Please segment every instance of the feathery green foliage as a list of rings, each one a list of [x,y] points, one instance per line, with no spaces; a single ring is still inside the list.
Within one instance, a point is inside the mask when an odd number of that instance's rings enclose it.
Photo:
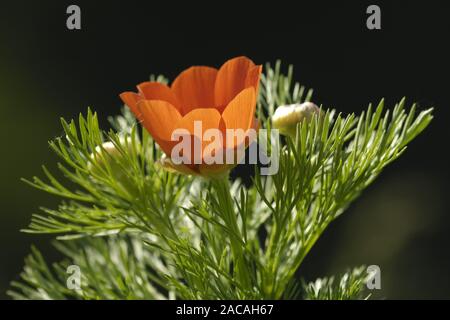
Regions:
[[[66,186],[44,167],[45,181],[36,177],[26,183],[64,199],[57,209],[45,209],[34,215],[26,232],[57,235],[56,247],[68,258],[49,267],[36,249],[27,259],[21,282],[14,282],[10,295],[15,298],[61,299],[66,298],[93,299],[274,299],[303,297],[309,299],[349,299],[366,298],[363,268],[344,275],[338,282],[330,278],[301,287],[295,275],[304,259],[329,224],[342,213],[382,171],[384,167],[399,157],[410,141],[426,128],[432,119],[431,108],[416,115],[415,104],[407,112],[404,98],[390,111],[385,111],[383,101],[359,115],[344,115],[325,109],[311,121],[297,125],[296,139],[287,138],[279,153],[279,172],[272,176],[262,176],[257,168],[252,186],[246,187],[238,180],[193,178],[164,171],[157,162],[162,153],[147,132],[141,129],[128,110],[111,120],[114,129],[104,133],[99,127],[96,114],[89,110],[86,117],[80,115],[78,123],[61,120],[66,136],[50,142],[50,146],[61,158],[58,168],[72,187]],[[258,112],[263,127],[270,128],[270,118],[276,107],[283,104],[309,101],[313,92],[292,81],[292,66],[284,76],[278,62],[273,69],[269,64],[261,81]],[[68,290],[66,284],[66,267],[71,264],[79,265],[83,276],[81,291]]]
[[[304,298],[310,300],[341,300],[368,299],[369,295],[363,290],[368,276],[364,267],[359,267],[345,273],[337,279],[333,276],[329,278],[320,278],[313,282],[303,285],[304,289]]]

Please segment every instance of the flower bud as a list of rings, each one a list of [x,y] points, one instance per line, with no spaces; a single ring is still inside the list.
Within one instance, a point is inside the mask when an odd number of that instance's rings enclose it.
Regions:
[[[314,114],[319,114],[320,110],[314,103],[310,102],[305,102],[300,104],[295,104],[280,106],[276,109],[272,117],[272,122],[273,128],[278,129],[281,134],[288,135],[295,138],[296,130],[296,125],[303,121],[310,121]]]
[[[124,156],[114,144],[112,141],[108,141],[99,146],[96,147],[94,152],[91,155],[91,159],[98,164],[94,166],[93,162],[88,162],[88,170],[92,172],[92,174],[102,176],[100,175],[104,174],[100,168],[106,170],[106,165],[110,166],[110,171],[115,181],[121,184],[125,189],[131,193],[136,192],[135,188],[126,173],[124,168],[119,164]],[[124,146],[126,145],[125,152],[131,152],[132,146],[131,137],[122,138],[120,140],[121,145]]]

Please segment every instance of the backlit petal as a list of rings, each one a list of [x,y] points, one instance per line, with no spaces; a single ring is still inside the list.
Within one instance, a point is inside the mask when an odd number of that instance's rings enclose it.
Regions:
[[[171,141],[172,132],[176,129],[175,125],[181,118],[181,116],[177,109],[169,103],[165,101],[153,100],[142,100],[138,103],[138,107],[142,115],[142,124],[155,140],[166,154],[170,156],[172,149],[177,142]]]
[[[225,123],[226,129],[242,129],[245,131],[249,129],[252,125],[254,117],[256,106],[256,100],[255,89],[251,87],[241,91],[226,107],[222,114],[222,117]]]
[[[177,164],[173,163],[171,159],[168,157],[163,157],[158,163],[161,167],[170,172],[177,172],[182,174],[193,175],[198,175],[199,173],[194,169],[186,165],[182,164]]]
[[[158,82],[143,82],[137,86],[140,93],[146,100],[159,100],[166,101],[169,103],[181,112],[181,106],[176,96],[168,86]]]
[[[142,120],[140,112],[137,106],[138,102],[143,99],[140,95],[133,92],[125,92],[120,94],[120,97],[122,100],[129,108],[134,114],[138,120]]]
[[[214,87],[217,73],[217,69],[209,67],[199,66],[194,66],[182,72],[174,81],[171,87],[181,104],[182,114],[186,114],[190,111],[196,108],[212,108],[215,106],[214,101]]]
[[[206,164],[201,164],[198,166],[198,170],[202,176],[218,178],[226,174],[229,170],[233,169],[236,165],[237,164],[212,164],[210,165]]]
[[[227,61],[227,62],[222,65],[218,72],[215,84],[215,102],[219,109],[223,109],[239,92],[246,88],[247,78],[249,73],[256,65],[249,59],[245,57],[238,57]]]
[[[215,109],[211,108],[206,108],[202,109],[197,109],[193,110],[184,116],[175,126],[180,129],[185,129],[189,131],[192,136],[191,153],[190,158],[192,163],[198,164],[202,162],[203,156],[203,151],[208,144],[212,143],[203,139],[205,132],[210,129],[219,131],[219,125],[221,121],[221,116],[219,112]],[[199,147],[195,147],[196,144]]]
[[[234,147],[241,144],[245,141],[245,135],[249,133],[248,130],[252,128],[254,121],[254,117],[256,106],[256,97],[254,88],[250,87],[239,93],[229,104],[225,109],[222,115],[222,120],[223,118],[227,130],[226,143],[227,148]],[[233,129],[236,135],[232,140],[229,136],[228,129]],[[241,136],[239,136],[239,130],[241,131]]]
[[[176,127],[186,129],[192,134],[196,134],[198,132],[202,135],[208,129],[214,128],[218,129],[221,118],[220,113],[216,109],[212,108],[203,108],[201,109],[196,109],[191,111],[187,114],[183,116],[181,120],[177,124],[176,122]],[[202,126],[196,128],[202,130],[195,130],[196,121],[198,126]]]
[[[245,83],[246,88],[253,86],[255,89],[256,96],[258,96],[259,83],[261,74],[262,72],[262,65],[258,65],[253,67],[249,70],[249,71],[246,78],[246,85]]]

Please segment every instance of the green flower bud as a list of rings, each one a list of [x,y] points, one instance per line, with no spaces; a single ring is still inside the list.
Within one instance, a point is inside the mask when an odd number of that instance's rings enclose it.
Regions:
[[[314,114],[319,114],[320,110],[314,103],[310,102],[305,102],[301,104],[295,104],[280,106],[276,109],[272,117],[272,124],[274,129],[278,129],[281,134],[290,136],[295,138],[296,130],[296,125],[303,121],[310,121]]]

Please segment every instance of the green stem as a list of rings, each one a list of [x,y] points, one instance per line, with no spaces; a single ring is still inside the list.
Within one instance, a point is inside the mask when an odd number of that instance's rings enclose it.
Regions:
[[[213,180],[213,184],[218,196],[218,202],[220,206],[220,214],[225,224],[230,231],[230,241],[232,257],[232,261],[234,262],[235,273],[242,286],[251,290],[252,286],[251,281],[251,270],[246,261],[244,254],[245,250],[244,245],[244,239],[237,220],[239,216],[235,213],[234,206],[234,201],[230,191],[230,187],[228,179],[228,174],[226,176]]]

